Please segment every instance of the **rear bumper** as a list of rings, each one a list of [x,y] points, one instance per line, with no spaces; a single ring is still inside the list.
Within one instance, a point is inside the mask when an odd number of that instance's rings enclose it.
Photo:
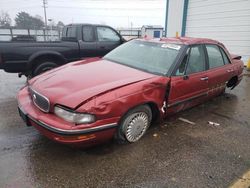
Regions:
[[[22,118],[28,126],[32,126],[36,128],[40,132],[48,138],[60,143],[83,147],[98,144],[108,140],[112,139],[116,131],[117,125],[115,119],[100,120],[92,124],[86,125],[86,128],[77,129],[76,126],[64,121],[53,114],[48,113],[44,113],[37,109],[33,104],[29,96],[26,88],[25,88],[19,92],[18,96],[18,103],[19,103],[18,107],[19,113]]]
[[[2,69],[6,72],[13,73],[26,72],[28,69],[28,65],[26,61],[14,61],[12,62],[8,62],[0,63],[0,69]]]

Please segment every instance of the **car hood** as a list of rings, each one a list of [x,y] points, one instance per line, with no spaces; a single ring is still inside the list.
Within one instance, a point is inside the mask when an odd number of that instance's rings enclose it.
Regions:
[[[98,61],[85,63],[84,61],[80,61],[73,63],[68,64],[43,74],[31,80],[29,84],[35,90],[48,98],[53,105],[58,104],[66,106],[73,109],[77,108],[81,104],[89,99],[120,87],[142,81],[157,76],[152,74],[148,73],[132,68],[109,61],[105,60],[100,60]]]

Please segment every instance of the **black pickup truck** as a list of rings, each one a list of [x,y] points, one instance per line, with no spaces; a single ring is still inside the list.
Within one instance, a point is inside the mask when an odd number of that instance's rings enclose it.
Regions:
[[[32,77],[37,75],[43,72],[72,61],[78,60],[83,58],[103,56],[107,53],[121,44],[125,41],[119,33],[114,29],[108,26],[103,25],[81,24],[72,24],[64,27],[63,30],[61,41],[49,42],[24,41],[20,41],[0,42],[0,68],[7,72],[14,73],[20,73]]]

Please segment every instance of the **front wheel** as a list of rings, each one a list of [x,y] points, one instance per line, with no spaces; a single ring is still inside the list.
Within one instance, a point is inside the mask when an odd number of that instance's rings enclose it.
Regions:
[[[57,64],[53,62],[45,61],[47,62],[43,62],[36,66],[32,71],[32,77],[34,77],[42,73],[52,69],[58,67],[58,64]]]
[[[145,134],[151,123],[152,117],[152,112],[149,106],[145,105],[143,105],[133,109],[126,114],[122,120],[118,129],[117,138],[118,142],[121,143],[133,143],[137,141]]]

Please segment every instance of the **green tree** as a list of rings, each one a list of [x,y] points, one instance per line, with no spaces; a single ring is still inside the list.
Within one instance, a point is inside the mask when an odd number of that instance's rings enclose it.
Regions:
[[[11,19],[8,13],[6,12],[1,11],[0,16],[0,27],[6,27],[4,28],[9,27],[11,26]]]
[[[34,17],[25,12],[19,12],[16,16],[15,20],[16,24],[16,27],[22,29],[40,29],[44,27],[44,22],[40,19],[42,18],[38,16]]]
[[[63,22],[62,21],[58,21],[57,26],[58,28],[63,27],[65,26]]]
[[[64,26],[65,26],[63,22],[62,21],[58,21],[57,26],[56,24],[56,29],[61,31]]]

